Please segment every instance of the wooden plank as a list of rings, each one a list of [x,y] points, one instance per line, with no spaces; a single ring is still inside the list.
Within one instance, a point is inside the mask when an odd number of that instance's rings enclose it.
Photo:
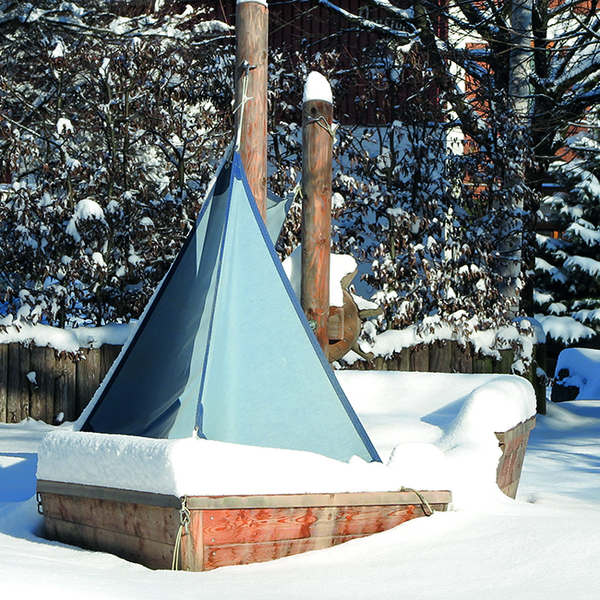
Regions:
[[[333,537],[330,541],[325,538],[312,538],[297,540],[290,540],[278,542],[271,542],[256,544],[246,544],[205,548],[205,570],[211,570],[219,567],[264,562],[309,551],[322,549],[334,546],[344,542],[364,536]]]
[[[330,537],[333,533],[333,523],[339,509],[332,507],[326,508],[276,508],[221,510],[212,510],[204,511],[204,522],[203,537],[205,545],[217,545],[245,544],[316,537]]]
[[[449,341],[443,340],[439,340],[432,343],[429,348],[429,372],[435,372],[448,373],[452,372],[451,368],[452,356],[452,347]]]
[[[512,364],[514,360],[514,351],[510,349],[500,350],[501,357],[501,361],[493,361],[492,365],[493,373],[504,374],[512,374]]]
[[[203,530],[204,524],[204,518],[203,520],[204,511],[200,510],[190,512],[190,522],[187,529],[182,536],[181,553],[181,564],[183,570],[197,572],[205,570],[205,554]]]
[[[410,371],[417,372],[429,372],[429,346],[425,344],[420,344],[410,349]]]
[[[503,453],[501,458],[498,464],[496,481],[498,486],[504,493],[510,497],[515,498],[519,483],[530,433],[535,425],[535,417],[533,417],[506,432],[496,433]]]
[[[344,304],[343,309],[343,326],[342,339],[328,346],[328,355],[329,363],[337,360],[349,352],[358,340],[362,327],[362,323],[360,319],[358,307],[352,296],[345,288],[343,291]]]
[[[380,492],[300,494],[260,495],[198,496],[190,496],[185,499],[190,510],[279,508],[294,507],[377,506],[397,506],[405,504],[421,505],[419,494],[410,490]],[[44,480],[37,480],[37,491],[58,494],[136,503],[175,508],[180,508],[181,500],[175,496],[130,490]],[[418,492],[429,504],[443,507],[452,501],[451,492],[444,490],[426,490]]]
[[[402,348],[399,354],[398,363],[398,371],[408,372],[410,369],[410,352],[409,348]]]
[[[37,485],[37,491],[55,494],[68,495],[77,497],[103,499],[118,502],[126,502],[178,509],[181,505],[181,500],[174,496],[155,493],[104,487],[44,480],[38,480]]]
[[[455,341],[451,341],[451,372],[469,374],[473,372],[473,358],[470,344],[462,345]]]
[[[0,423],[5,423],[9,422],[8,417],[8,398],[7,394],[8,388],[7,384],[8,376],[8,344],[0,344]]]
[[[335,536],[358,535],[368,535],[384,531],[392,528],[404,522],[425,514],[421,508],[414,505],[405,505],[401,506],[388,506],[342,507],[339,509],[335,525]]]
[[[124,534],[162,543],[174,545],[179,523],[179,513],[177,509],[159,507],[125,502],[68,496],[56,494],[41,493],[44,516],[65,521],[84,524],[101,529],[120,532]]]
[[[32,346],[30,353],[30,370],[35,373],[35,383],[31,383],[30,404],[30,415],[33,419],[44,421],[52,425],[54,418],[54,365],[55,367],[54,349],[47,347]]]
[[[100,349],[90,349],[84,351],[83,358],[76,363],[76,409],[79,415],[87,405],[98,388],[100,383]]]
[[[7,418],[8,422],[17,423],[29,416],[29,403],[30,383],[26,376],[30,371],[30,353],[28,348],[18,343],[10,343],[8,351],[7,405]]]
[[[99,348],[100,354],[100,365],[99,380],[101,383],[122,350],[123,346],[110,344],[104,344]]]
[[[418,494],[412,491],[395,491],[387,492],[342,493],[336,494],[310,494],[227,496],[191,496],[187,498],[187,506],[191,509],[237,509],[246,508],[250,509],[267,508],[306,507],[359,506],[396,506],[404,504],[422,504]],[[447,491],[427,491],[419,492],[429,503],[443,505],[451,502],[451,493]]]
[[[68,522],[45,516],[44,520],[46,536],[50,539],[92,550],[111,553],[123,558],[143,565],[153,569],[170,569],[172,564],[173,546],[150,540],[144,539],[119,532],[100,529],[85,524]]]
[[[473,373],[478,374],[489,374],[493,373],[493,358],[487,355],[483,355],[477,352],[473,357]]]
[[[66,421],[74,421],[79,415],[77,407],[76,370],[76,365],[72,357],[64,353],[55,356],[54,371],[55,383],[54,394],[56,415],[63,414]]]
[[[342,340],[344,336],[344,307],[332,306],[329,309],[328,334],[330,343]]]

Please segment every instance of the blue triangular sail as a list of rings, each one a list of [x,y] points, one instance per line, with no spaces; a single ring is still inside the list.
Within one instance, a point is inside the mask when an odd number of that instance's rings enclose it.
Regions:
[[[237,152],[221,171],[190,236],[162,284],[133,339],[84,423],[82,430],[168,438],[190,437],[196,427],[199,435],[209,439],[251,445],[312,451],[345,461],[355,454],[367,460],[379,460],[378,455],[344,394],[317,343],[282,268],[248,186],[240,158]]]

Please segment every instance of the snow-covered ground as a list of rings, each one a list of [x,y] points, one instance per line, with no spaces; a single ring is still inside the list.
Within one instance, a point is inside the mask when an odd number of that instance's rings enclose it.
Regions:
[[[0,586],[3,598],[37,599],[43,597],[144,600],[173,598],[245,600],[316,599],[433,599],[488,600],[509,598],[554,600],[594,598],[600,585],[600,400],[548,405],[548,415],[540,416],[531,436],[517,501],[491,492],[489,485],[491,451],[487,450],[489,427],[495,428],[500,420],[519,418],[519,402],[511,407],[510,397],[527,397],[527,390],[506,377],[416,374],[375,375],[364,373],[341,374],[342,383],[381,455],[405,479],[420,477],[406,469],[407,457],[433,475],[441,465],[456,500],[454,510],[415,520],[392,530],[329,549],[262,564],[223,568],[205,573],[153,571],[106,554],[95,553],[47,541],[39,537],[43,518],[36,513],[35,478],[38,446],[51,427],[34,422],[0,426]],[[508,400],[508,408],[493,409],[503,405],[502,397]]]

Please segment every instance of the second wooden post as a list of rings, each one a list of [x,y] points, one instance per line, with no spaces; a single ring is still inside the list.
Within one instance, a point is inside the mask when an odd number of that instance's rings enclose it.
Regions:
[[[302,213],[302,257],[301,304],[306,315],[326,356],[328,355],[329,281],[330,271],[331,223],[333,116],[332,95],[330,85],[321,74],[314,72],[309,75],[305,88],[303,106],[303,152],[302,185],[303,200]]]

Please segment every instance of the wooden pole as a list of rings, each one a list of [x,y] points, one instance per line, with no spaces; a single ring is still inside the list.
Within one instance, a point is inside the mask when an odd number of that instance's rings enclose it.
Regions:
[[[328,357],[329,280],[330,272],[332,164],[332,150],[333,134],[332,130],[333,112],[331,89],[326,79],[318,73],[313,72],[309,76],[305,89],[303,108],[303,156],[302,179],[303,204],[302,209],[302,249],[301,304],[321,346]]]
[[[237,0],[236,13],[236,63],[235,84],[236,132],[241,125],[239,150],[249,183],[260,212],[266,222],[267,174],[267,96],[268,42],[268,10],[266,0]]]

